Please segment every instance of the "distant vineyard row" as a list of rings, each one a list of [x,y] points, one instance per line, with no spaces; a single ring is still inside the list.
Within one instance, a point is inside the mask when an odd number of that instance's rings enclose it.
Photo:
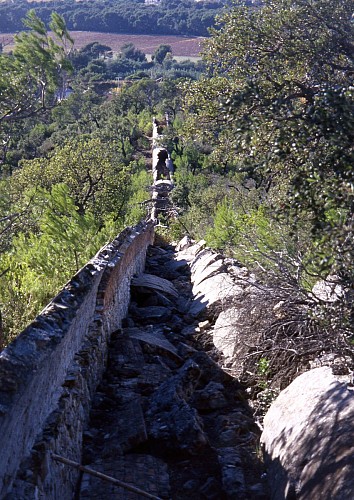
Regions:
[[[171,46],[173,56],[197,57],[201,49],[203,38],[199,37],[158,36],[149,35],[119,34],[99,32],[72,31],[71,34],[75,42],[75,48],[79,49],[92,42],[99,42],[112,48],[113,52],[119,52],[121,47],[125,44],[131,42],[139,49],[146,54],[152,54],[160,44],[166,44]],[[0,33],[0,43],[2,43],[5,51],[9,51],[12,47],[13,41],[13,33],[3,34]]]

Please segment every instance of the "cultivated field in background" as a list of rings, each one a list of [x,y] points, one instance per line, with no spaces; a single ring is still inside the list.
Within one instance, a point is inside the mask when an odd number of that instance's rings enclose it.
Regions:
[[[119,52],[122,45],[131,42],[146,54],[152,54],[159,45],[164,44],[171,45],[173,56],[194,57],[198,57],[201,47],[202,37],[190,37],[168,36],[115,34],[97,32],[77,31],[70,32],[75,42],[75,48],[79,49],[88,44],[96,41],[111,47],[114,52]],[[4,50],[7,51],[11,50],[13,42],[13,34],[0,34],[0,43],[4,44]]]

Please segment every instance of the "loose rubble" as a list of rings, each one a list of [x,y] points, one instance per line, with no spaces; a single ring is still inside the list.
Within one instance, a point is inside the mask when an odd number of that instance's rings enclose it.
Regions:
[[[257,447],[260,432],[252,417],[244,388],[237,380],[222,370],[218,363],[219,355],[212,344],[213,310],[228,296],[203,301],[202,292],[208,293],[201,283],[205,284],[215,271],[198,271],[200,289],[193,300],[189,263],[196,249],[190,246],[190,242],[180,243],[181,251],[177,253],[171,246],[149,248],[145,274],[133,279],[130,309],[122,328],[112,335],[107,370],[95,396],[89,426],[84,436],[83,464],[91,468],[133,485],[158,498],[187,499],[269,499],[266,485],[262,479],[263,470]],[[79,488],[80,500],[121,498],[135,500],[142,496],[83,473]],[[199,256],[220,272],[224,269],[223,261],[206,252]]]

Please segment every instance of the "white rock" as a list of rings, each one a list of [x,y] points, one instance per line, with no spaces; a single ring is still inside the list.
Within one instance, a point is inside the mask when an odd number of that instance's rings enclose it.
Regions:
[[[191,314],[197,315],[206,309],[213,309],[217,306],[222,308],[233,299],[239,297],[243,294],[243,287],[237,285],[231,277],[225,273],[220,273],[203,281],[197,285],[194,285],[192,290],[194,295],[194,301],[190,311]]]
[[[341,300],[345,294],[345,291],[342,285],[338,283],[338,276],[328,276],[327,280],[321,280],[316,283],[313,287],[312,292],[316,298],[323,301],[330,302],[335,302]]]
[[[232,308],[221,312],[214,326],[213,333],[213,342],[216,348],[227,358],[232,358],[235,352],[235,348],[238,340],[238,332],[239,334],[238,324],[241,314],[239,310],[235,308]]]
[[[176,247],[176,251],[179,252],[184,250],[188,248],[193,244],[193,240],[189,237],[191,236],[186,235],[177,243]]]
[[[273,500],[283,500],[290,497],[300,500],[318,499],[325,500],[352,500],[354,495],[354,441],[352,437],[354,433],[354,399],[353,388],[342,377],[334,376],[330,367],[321,367],[309,371],[301,375],[281,393],[269,409],[264,421],[264,430],[261,438],[269,464],[269,475]]]

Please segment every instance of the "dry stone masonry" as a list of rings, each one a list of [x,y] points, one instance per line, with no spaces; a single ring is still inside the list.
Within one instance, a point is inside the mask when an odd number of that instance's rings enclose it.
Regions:
[[[1,442],[0,465],[0,498],[25,499],[41,498],[52,499],[72,499],[78,476],[77,470],[65,468],[51,459],[51,452],[80,461],[83,429],[86,425],[91,399],[104,370],[107,354],[107,344],[111,333],[120,327],[128,308],[130,296],[130,281],[133,275],[143,270],[147,248],[153,237],[153,224],[142,224],[134,228],[128,228],[115,240],[104,248],[80,271],[72,279],[24,332],[0,354],[0,426]]]
[[[173,173],[174,167],[169,153],[164,145],[164,129],[168,128],[169,124],[169,119],[167,114],[164,120],[158,120],[154,117],[153,124],[152,149],[152,168],[153,184],[151,190],[151,197],[152,205],[151,218],[156,224],[159,220],[159,215],[165,216],[172,211],[172,207],[169,196],[174,187],[173,180]]]
[[[248,404],[249,391],[238,381],[243,361],[260,338],[250,338],[253,323],[263,321],[252,305],[267,301],[266,291],[242,265],[207,248],[204,241],[196,243],[186,237],[175,247],[165,244],[153,245],[155,226],[171,209],[169,194],[173,187],[173,165],[163,143],[163,128],[169,125],[154,119],[152,209],[150,221],[125,230],[77,273],[25,331],[0,354],[0,500],[106,500],[114,498],[133,500],[143,498],[185,500],[243,500],[292,499],[351,500],[354,496],[354,464],[351,437],[354,417],[352,375],[334,376],[330,367],[320,367],[299,376],[274,402],[265,417],[261,442],[265,452],[266,470],[261,455],[259,427]],[[338,290],[325,290],[322,286],[313,293],[326,293],[327,300],[341,299]],[[281,314],[281,303],[270,305],[274,314]]]
[[[107,369],[94,399],[89,426],[84,433],[83,465],[133,485],[156,498],[190,499],[268,499],[265,485],[261,477],[262,471],[255,452],[259,431],[253,420],[244,389],[237,381],[222,370],[218,364],[216,353],[211,343],[207,350],[196,338],[198,334],[207,339],[211,334],[206,330],[201,334],[203,323],[195,316],[189,262],[198,246],[177,254],[172,247],[154,247],[149,248],[145,273],[132,279],[132,299],[127,317],[120,328],[112,336]],[[141,496],[112,485],[88,474],[83,474],[80,486],[80,500],[119,498],[138,500]]]
[[[265,417],[261,442],[264,448],[267,468],[262,464],[259,444],[260,432],[248,405],[246,389],[222,367],[231,366],[233,376],[247,343],[240,318],[250,297],[264,293],[251,274],[238,263],[206,248],[204,242],[195,243],[186,238],[176,247],[152,245],[155,230],[152,223],[144,223],[134,228],[128,228],[111,244],[106,246],[74,277],[33,322],[0,356],[0,425],[2,444],[0,457],[1,499],[105,500],[113,497],[134,500],[141,498],[204,499],[301,499],[350,500],[353,496],[353,451],[350,438],[353,418],[352,374],[334,376],[330,367],[316,368],[298,377],[275,401]]]

